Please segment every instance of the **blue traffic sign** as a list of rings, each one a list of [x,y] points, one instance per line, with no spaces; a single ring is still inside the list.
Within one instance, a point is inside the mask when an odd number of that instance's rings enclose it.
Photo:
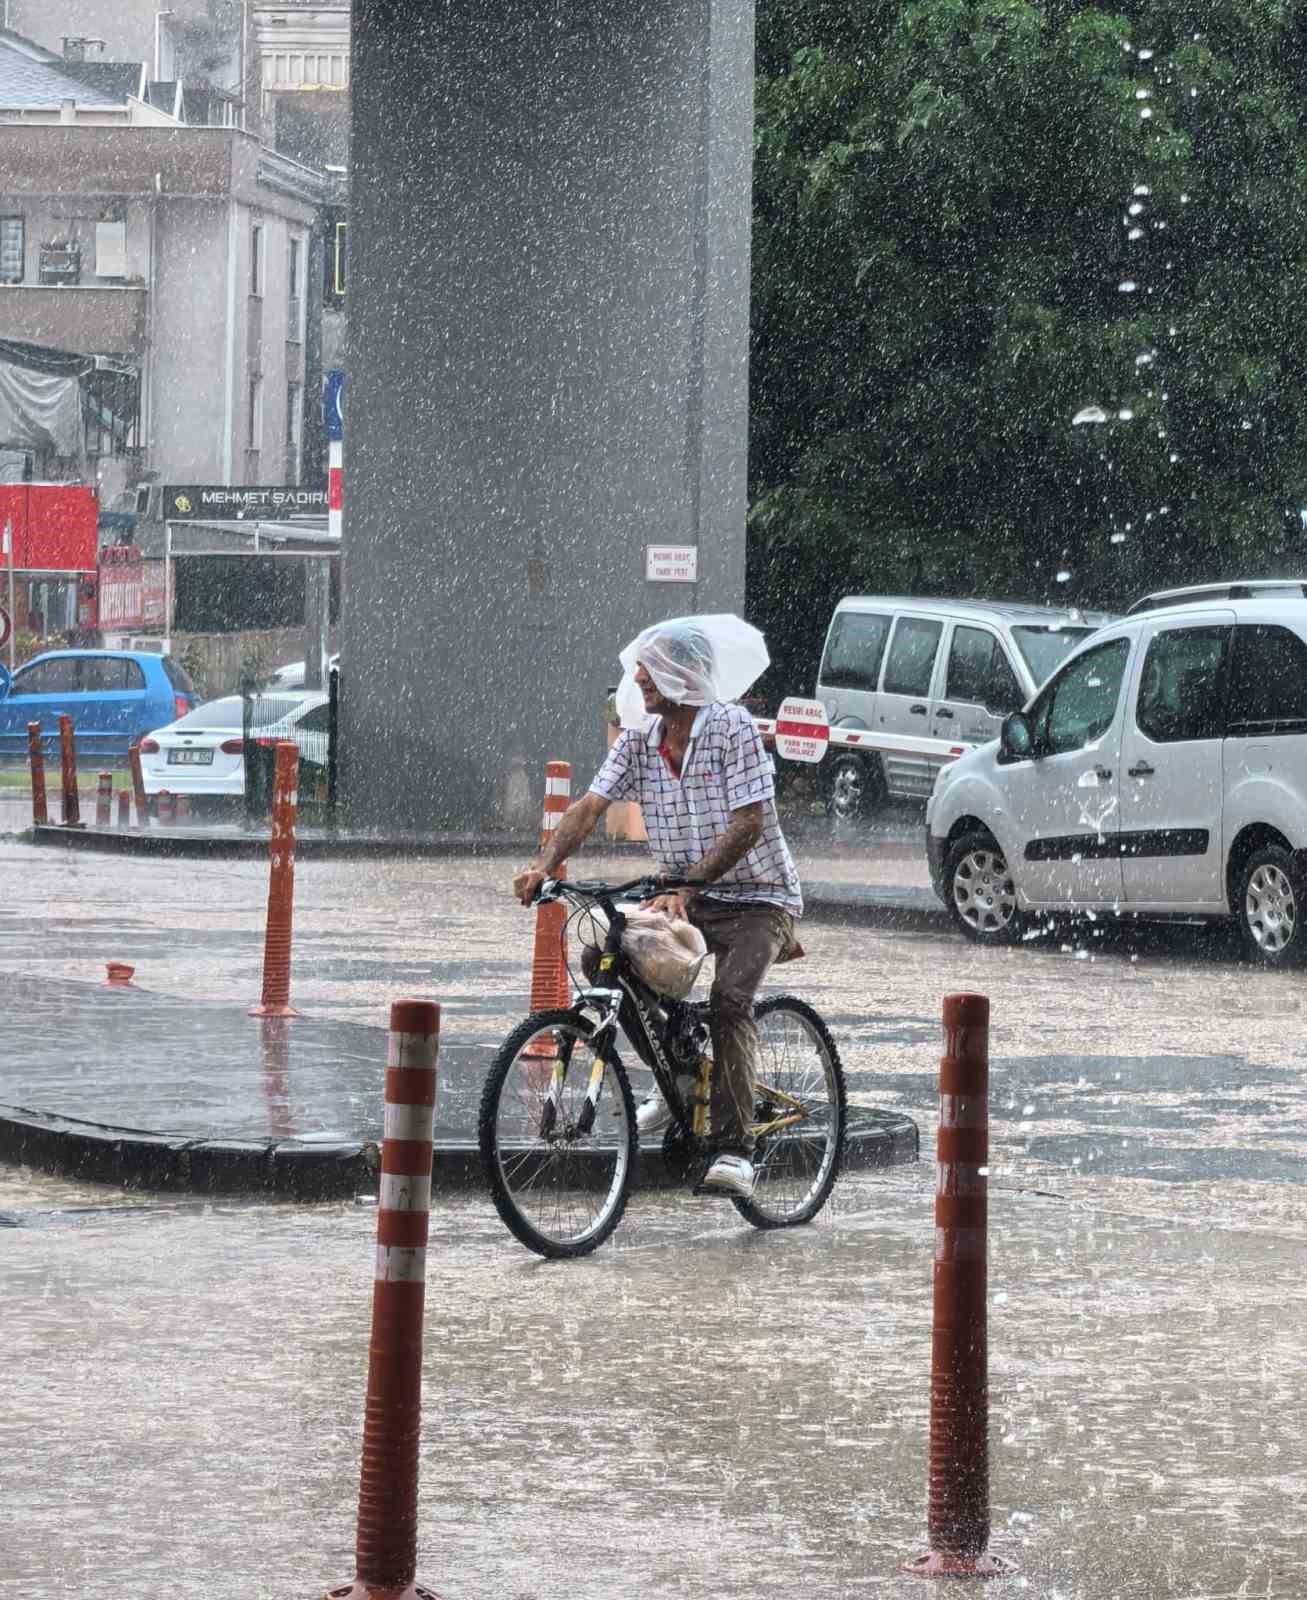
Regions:
[[[343,441],[343,388],[345,373],[340,369],[331,369],[326,372],[324,380],[323,405],[324,426],[329,441]]]

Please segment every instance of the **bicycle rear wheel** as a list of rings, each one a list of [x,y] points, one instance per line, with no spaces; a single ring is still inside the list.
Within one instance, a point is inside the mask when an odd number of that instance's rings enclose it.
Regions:
[[[638,1142],[633,1099],[627,1075],[608,1037],[596,1051],[591,1022],[572,1010],[558,1010],[533,1014],[510,1035],[494,1060],[482,1094],[479,1119],[479,1141],[482,1164],[497,1210],[510,1231],[527,1247],[546,1257],[576,1257],[592,1251],[609,1236],[623,1215],[633,1175]]]
[[[828,1198],[842,1163],[847,1113],[847,1095],[842,1065],[833,1041],[818,1013],[806,1003],[792,996],[771,996],[754,1007],[760,1037],[754,1119],[760,1126],[753,1158],[756,1180],[751,1199],[733,1198],[738,1211],[755,1227],[767,1229],[803,1224],[816,1216]]]

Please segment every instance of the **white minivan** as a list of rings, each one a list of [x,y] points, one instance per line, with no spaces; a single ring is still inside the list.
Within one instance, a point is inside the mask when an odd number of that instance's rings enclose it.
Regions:
[[[1022,706],[1069,652],[1107,618],[1075,610],[979,600],[927,599],[885,596],[849,596],[838,603],[828,629],[815,691],[833,727],[913,735],[977,744],[996,738],[1004,716]],[[887,797],[925,801],[945,758],[833,748],[821,766],[820,779],[828,813],[844,822],[869,816]]]
[[[1032,912],[1105,909],[1127,915],[1235,918],[1250,952],[1268,964],[1288,964],[1307,951],[1307,606],[1302,596],[1193,601],[1169,594],[1161,605],[1102,628],[1066,660],[1023,711],[1006,718],[999,740],[965,755],[941,772],[927,808],[927,850],[935,889],[964,934],[993,945],[1017,938]]]

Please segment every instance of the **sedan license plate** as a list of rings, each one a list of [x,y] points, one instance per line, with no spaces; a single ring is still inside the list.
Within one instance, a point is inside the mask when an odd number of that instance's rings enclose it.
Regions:
[[[213,749],[173,749],[168,752],[168,765],[210,765],[213,761]]]

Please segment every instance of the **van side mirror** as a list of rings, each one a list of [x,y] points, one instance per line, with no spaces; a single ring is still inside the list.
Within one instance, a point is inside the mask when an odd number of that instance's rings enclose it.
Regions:
[[[1035,754],[1035,743],[1032,726],[1025,712],[1017,711],[1005,717],[1000,734],[1000,751],[1004,760],[1013,761],[1032,759]]]

